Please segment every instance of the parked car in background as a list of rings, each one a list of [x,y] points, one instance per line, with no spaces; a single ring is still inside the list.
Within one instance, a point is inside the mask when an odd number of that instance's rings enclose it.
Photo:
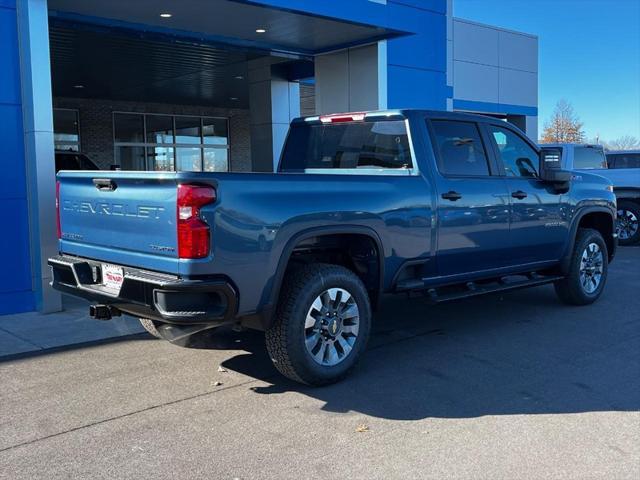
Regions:
[[[640,244],[640,150],[629,150],[627,151],[607,151],[606,156],[609,169],[609,177],[613,182],[616,189],[616,195],[618,199],[618,233],[621,245]]]
[[[606,152],[601,145],[567,143],[569,144],[543,144],[542,147],[549,148],[556,148],[562,151],[561,168],[568,170],[586,171],[600,175],[608,179],[613,183],[618,205],[617,216],[617,232],[620,245],[632,245],[640,242],[640,169],[626,166],[637,164],[637,153],[625,152]],[[608,166],[613,163],[613,167]]]
[[[276,368],[285,376],[314,386],[337,381],[348,373],[365,350],[373,314],[383,293],[422,293],[434,304],[481,294],[552,283],[561,301],[575,305],[589,305],[601,296],[615,249],[615,198],[610,180],[586,172],[580,175],[560,169],[558,149],[540,150],[518,128],[494,118],[450,112],[392,110],[302,118],[292,123],[276,173],[136,172],[61,172],[58,176],[59,255],[49,259],[55,289],[92,300],[91,317],[106,320],[123,312],[142,318],[143,325],[153,334],[179,344],[198,333],[227,323],[266,331],[266,346]]]
[[[55,150],[55,169],[56,173],[62,170],[99,170],[98,166],[85,154],[73,151]]]

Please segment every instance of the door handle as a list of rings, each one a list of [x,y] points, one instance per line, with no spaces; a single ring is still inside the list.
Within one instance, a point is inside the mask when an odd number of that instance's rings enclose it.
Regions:
[[[94,178],[93,183],[96,188],[101,191],[112,191],[116,190],[117,186],[116,182],[111,179],[105,178]]]
[[[514,198],[519,199],[523,199],[527,197],[528,196],[526,192],[519,190],[518,191],[512,192],[511,196]]]
[[[462,195],[457,192],[453,191],[450,191],[442,194],[441,197],[448,200],[452,201],[456,201],[462,198]]]

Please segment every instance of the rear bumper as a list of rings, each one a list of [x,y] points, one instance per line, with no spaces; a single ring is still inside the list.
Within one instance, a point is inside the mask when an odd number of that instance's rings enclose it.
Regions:
[[[101,274],[102,262],[74,256],[61,255],[49,258],[48,263],[52,269],[53,277],[51,284],[56,290],[98,303],[115,307],[124,312],[136,316],[173,324],[194,325],[200,324],[215,326],[233,322],[237,309],[237,290],[226,280],[221,278],[192,280],[164,274],[123,266],[124,278],[121,290],[117,296],[105,291],[101,283]]]

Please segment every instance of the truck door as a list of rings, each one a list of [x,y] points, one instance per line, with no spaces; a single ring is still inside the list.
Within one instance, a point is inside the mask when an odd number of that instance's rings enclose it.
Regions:
[[[486,142],[482,137],[478,124],[474,122],[432,119],[428,121],[436,162],[435,178],[437,189],[437,263],[439,276],[449,276],[499,268],[506,265],[505,251],[509,246],[509,199],[505,178],[498,175],[497,166],[493,164],[485,146]]]
[[[505,125],[486,124],[485,126],[499,163],[504,172],[509,192],[509,200],[511,204],[511,220],[510,235],[511,239],[510,256],[516,264],[523,264],[555,260],[561,257],[568,234],[569,225],[566,218],[567,212],[563,207],[563,195],[555,192],[551,185],[542,182],[539,178],[539,156],[537,150],[522,136],[514,130]]]

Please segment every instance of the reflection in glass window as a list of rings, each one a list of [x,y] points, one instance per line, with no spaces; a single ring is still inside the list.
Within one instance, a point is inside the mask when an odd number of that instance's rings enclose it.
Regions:
[[[227,149],[215,148],[206,148],[203,150],[204,154],[203,158],[204,162],[204,172],[221,172],[228,171],[228,153]]]
[[[122,170],[135,170],[142,171],[146,170],[145,151],[144,147],[120,146],[115,149],[115,159],[117,164],[120,165]]]
[[[201,121],[200,117],[175,117],[176,133],[176,144],[201,144]]]
[[[144,142],[144,118],[142,114],[116,113],[114,116],[114,133],[116,142],[127,143],[140,143]]]
[[[229,143],[228,120],[224,118],[155,114],[123,113],[115,112],[114,117],[114,142],[116,163],[124,170],[187,171],[209,171],[227,171],[229,162]]]
[[[400,120],[372,121],[339,123],[316,125],[298,124],[291,128],[282,157],[280,170],[292,172],[310,169],[343,169],[370,168],[403,169],[412,167],[412,161],[405,122]]]
[[[145,115],[147,142],[155,144],[170,144],[174,143],[173,128],[173,117],[164,115]]]
[[[226,119],[214,118],[203,118],[203,143],[209,145],[228,145],[228,128]]]
[[[79,151],[80,138],[78,114],[78,110],[60,109],[53,109],[54,131],[54,141],[56,150],[75,151]]]
[[[573,167],[576,169],[600,169],[607,168],[606,158],[602,147],[588,146],[574,148],[574,162]]]
[[[176,169],[180,171],[202,171],[202,148],[180,147],[176,147]]]
[[[630,153],[625,153],[607,154],[608,167],[614,169],[636,168],[640,168],[640,153],[628,152]]]
[[[147,170],[164,171],[175,171],[174,151],[174,147],[151,147],[147,149]]]
[[[473,123],[456,121],[434,120],[432,124],[435,136],[438,153],[438,169],[443,175],[464,176],[486,176],[490,174],[484,147],[477,126]]]
[[[488,124],[487,128],[492,135],[497,145],[500,157],[504,166],[507,176],[534,178],[538,175],[536,166],[539,162],[539,157],[537,153],[528,143],[515,133],[508,129]]]

